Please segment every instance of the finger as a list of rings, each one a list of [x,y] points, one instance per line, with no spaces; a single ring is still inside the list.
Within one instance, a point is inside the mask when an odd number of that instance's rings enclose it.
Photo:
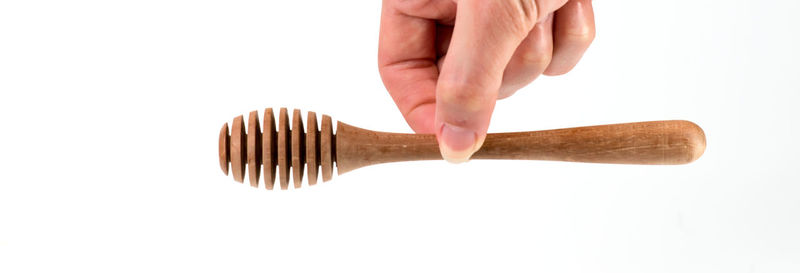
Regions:
[[[456,7],[455,1],[451,0],[383,0],[383,6],[385,7],[389,6],[400,13],[416,17],[434,20],[452,25],[452,21],[455,17]]]
[[[442,64],[436,91],[436,112],[435,129],[442,157],[451,162],[464,162],[479,148],[484,140],[503,76],[503,71],[517,48],[533,27],[536,21],[536,8],[532,1],[496,1],[460,0],[458,4],[453,33],[447,55]]]
[[[590,45],[595,36],[595,25],[592,4],[592,0],[571,0],[555,13],[554,30],[553,29],[554,48],[553,57],[551,63],[543,74],[550,75],[560,75],[569,72],[578,62]]]
[[[523,3],[528,2],[535,2],[535,6],[537,15],[537,22],[542,22],[547,19],[548,16],[566,4],[570,0],[519,0]]]
[[[445,55],[449,47],[452,35],[453,29],[453,25],[447,25],[437,24],[436,29],[436,44],[437,56],[440,57]]]
[[[433,127],[435,92],[436,83],[439,73],[436,63],[435,36],[435,23],[430,20],[401,13],[395,5],[396,1],[384,1],[382,10],[379,40],[378,60],[379,70],[383,82],[406,121],[416,133],[433,133]]]
[[[553,44],[552,35],[552,28],[553,16],[549,15],[547,19],[537,24],[515,51],[505,70],[500,90],[499,89],[498,99],[502,99],[510,96],[518,90],[534,81],[548,66],[552,57]]]

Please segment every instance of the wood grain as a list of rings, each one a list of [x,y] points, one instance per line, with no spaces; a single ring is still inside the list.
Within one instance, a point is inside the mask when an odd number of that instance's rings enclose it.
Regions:
[[[288,189],[289,181],[289,175],[291,155],[290,136],[288,114],[286,108],[280,108],[278,117],[277,144],[278,171],[281,190],[285,190]]]
[[[257,111],[251,111],[248,118],[247,127],[247,142],[246,147],[248,147],[247,152],[247,167],[249,180],[252,187],[258,187],[261,168],[261,151],[262,153],[261,144],[261,135],[262,137]]]
[[[320,159],[323,182],[326,182],[331,180],[333,176],[334,162],[334,138],[332,122],[332,118],[327,115],[323,115],[320,130]]]
[[[309,110],[307,117],[307,122],[306,145],[305,149],[306,153],[307,171],[308,176],[307,180],[309,185],[315,185],[317,181],[319,167],[320,165],[319,159],[320,155],[319,142],[319,133],[317,126],[316,114]]]
[[[246,164],[246,135],[244,127],[243,116],[240,115],[234,119],[231,130],[230,145],[229,150],[233,177],[235,181],[243,183]]]
[[[598,163],[665,165],[690,163],[701,156],[705,148],[705,135],[700,127],[689,121],[672,120],[593,126],[540,131],[488,134],[480,150],[473,155],[471,159],[541,160]],[[386,133],[366,130],[340,122],[337,125],[336,145],[337,153],[336,163],[340,174],[365,166],[382,163],[418,160],[436,160],[441,158],[435,135]]]
[[[275,127],[275,122],[273,112],[271,108],[267,108],[264,112],[263,124],[264,131],[262,135],[261,156],[263,165],[262,170],[264,177],[264,183],[267,190],[273,190],[276,176],[277,158],[277,135]]]
[[[293,124],[291,130],[291,167],[293,175],[294,188],[300,188],[302,183],[303,174],[305,162],[305,134],[304,132],[302,118],[300,110],[294,108],[293,115]]]

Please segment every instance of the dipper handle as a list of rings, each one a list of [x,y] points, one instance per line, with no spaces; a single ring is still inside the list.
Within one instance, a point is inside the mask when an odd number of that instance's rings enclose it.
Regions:
[[[480,150],[473,155],[470,159],[512,159],[627,164],[670,165],[691,163],[702,155],[706,147],[705,135],[702,129],[692,122],[680,120],[669,120],[592,126],[538,131],[488,134]],[[364,166],[382,163],[404,161],[441,159],[437,141],[434,135],[389,133],[370,131],[339,122],[336,135],[336,163],[339,174]]]

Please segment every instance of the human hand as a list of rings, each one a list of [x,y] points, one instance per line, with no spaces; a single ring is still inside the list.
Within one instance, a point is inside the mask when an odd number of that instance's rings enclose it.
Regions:
[[[416,133],[436,133],[442,157],[451,162],[464,162],[479,148],[484,141],[496,100],[508,97],[537,78],[540,74],[557,75],[566,73],[575,66],[594,38],[595,26],[591,0],[383,0],[378,60],[380,73],[385,85],[407,122]]]

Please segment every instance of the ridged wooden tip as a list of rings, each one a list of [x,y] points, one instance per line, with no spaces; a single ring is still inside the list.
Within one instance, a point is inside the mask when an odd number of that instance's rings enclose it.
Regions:
[[[258,187],[262,177],[266,189],[272,190],[277,177],[282,190],[288,189],[290,178],[295,188],[302,187],[303,173],[307,168],[308,185],[315,185],[321,169],[323,181],[327,181],[332,178],[334,158],[332,119],[324,114],[318,126],[315,112],[308,112],[307,125],[305,131],[300,110],[294,110],[291,122],[286,108],[280,108],[276,123],[271,107],[264,110],[263,123],[259,119],[258,111],[249,112],[246,124],[242,115],[234,118],[229,132],[228,122],[224,124],[219,135],[219,160],[222,171],[227,175],[231,168],[234,180],[242,183],[246,173],[252,187]]]

